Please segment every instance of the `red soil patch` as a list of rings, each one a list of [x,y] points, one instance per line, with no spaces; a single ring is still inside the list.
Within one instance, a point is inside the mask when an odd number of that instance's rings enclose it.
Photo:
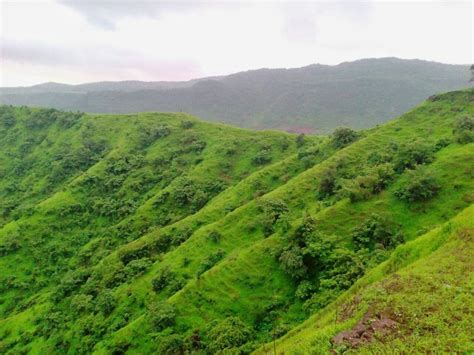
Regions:
[[[380,337],[393,332],[398,327],[399,323],[393,319],[393,317],[387,313],[379,313],[373,316],[369,310],[364,316],[351,330],[341,332],[332,339],[332,343],[335,345],[347,344],[354,348],[364,344],[369,343],[376,337]]]

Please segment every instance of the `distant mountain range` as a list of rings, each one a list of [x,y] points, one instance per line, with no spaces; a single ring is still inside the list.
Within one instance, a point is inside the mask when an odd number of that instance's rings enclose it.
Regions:
[[[349,126],[355,128],[368,128],[384,122],[406,111],[433,94],[468,87],[469,83],[469,65],[451,65],[419,60],[407,60],[395,58],[364,59],[332,66],[316,64],[294,69],[259,69],[225,76],[204,78],[181,82],[145,82],[137,81],[103,82],[74,85],[47,83],[28,87],[0,88],[0,103],[7,104],[48,107],[97,113],[128,113],[148,111],[189,112],[210,121],[222,122],[255,129],[279,129],[293,132],[316,133],[326,133],[338,126]]]

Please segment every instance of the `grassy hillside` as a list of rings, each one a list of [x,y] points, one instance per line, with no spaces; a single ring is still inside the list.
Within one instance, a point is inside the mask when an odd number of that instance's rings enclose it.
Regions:
[[[317,64],[295,69],[260,69],[219,77],[203,78],[186,82],[112,82],[71,85],[48,83],[27,88],[0,88],[0,102],[6,104],[38,106],[98,113],[125,113],[149,111],[185,111],[211,121],[223,122],[254,129],[278,129],[301,133],[329,133],[338,126],[347,126],[358,129],[369,128],[387,121],[405,112],[433,94],[469,87],[469,69],[467,65],[450,65],[418,60],[405,60],[394,58],[365,59],[333,66]]]
[[[390,258],[358,281],[352,288],[336,301],[292,331],[274,344],[268,344],[255,353],[271,353],[275,347],[278,353],[282,352],[286,354],[327,353],[333,351],[348,353],[469,353],[473,348],[472,330],[474,313],[472,309],[472,274],[474,266],[474,207],[470,206],[446,223],[434,229],[417,239],[397,248]]]
[[[306,352],[321,345],[328,351],[334,347],[329,340],[352,328],[371,308],[370,318],[383,314],[388,302],[403,300],[410,291],[400,287],[391,297],[369,291],[389,281],[395,271],[417,274],[421,293],[434,263],[413,270],[415,259],[421,264],[433,253],[460,254],[460,262],[468,268],[468,237],[456,243],[458,225],[467,227],[473,200],[474,130],[474,90],[449,93],[433,98],[394,121],[368,131],[337,130],[329,137],[305,137],[273,132],[254,132],[205,123],[183,114],[83,115],[36,109],[2,107],[0,141],[2,215],[0,237],[2,287],[0,297],[0,352],[65,353],[199,353],[268,351],[273,338],[280,350]],[[466,334],[474,318],[462,306],[471,297],[460,279],[459,302],[453,305],[453,316],[465,319],[458,329]],[[341,312],[358,289],[364,299],[334,324],[334,308]],[[412,319],[406,322],[389,317],[402,332],[424,324]],[[442,334],[444,329],[452,329],[448,322],[438,317],[432,328]],[[396,348],[400,338],[391,333],[385,349]],[[453,266],[452,274],[437,273],[439,280],[456,276],[459,271]],[[469,348],[467,337],[462,339],[456,350]],[[449,345],[447,338],[440,338],[438,350]],[[377,341],[359,344],[373,350]],[[337,350],[354,345],[340,342]],[[318,328],[312,328],[316,313]]]

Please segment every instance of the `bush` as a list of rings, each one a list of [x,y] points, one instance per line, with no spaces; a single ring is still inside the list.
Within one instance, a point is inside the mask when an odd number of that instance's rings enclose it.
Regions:
[[[219,243],[222,237],[221,233],[218,233],[220,232],[214,230],[209,233],[208,238],[211,242],[215,243]]]
[[[400,226],[396,224],[392,221],[384,217],[374,214],[368,218],[359,226],[353,229],[351,236],[354,243],[358,248],[366,248],[373,249],[377,244],[387,248],[391,247],[392,248],[404,241],[403,237],[399,230],[400,230]]]
[[[224,350],[234,350],[248,342],[252,339],[252,330],[237,317],[229,317],[219,323],[210,330],[208,335],[209,341],[208,348],[211,353],[220,353]]]
[[[181,123],[181,127],[184,129],[189,129],[193,127],[195,123],[192,121],[182,121]]]
[[[351,128],[343,127],[339,127],[333,132],[332,139],[332,143],[335,148],[341,148],[346,146],[353,142],[357,139],[357,133],[353,130]]]
[[[262,219],[263,230],[265,236],[271,235],[274,231],[274,227],[278,221],[284,217],[289,211],[289,210],[285,202],[279,199],[270,199],[261,201],[259,205],[259,209],[263,212]]]
[[[327,168],[323,173],[321,177],[319,186],[318,191],[318,195],[320,198],[324,198],[333,195],[335,191],[336,183],[336,170],[332,168]]]
[[[455,122],[453,131],[456,142],[463,144],[474,142],[474,118],[465,116],[460,118]]]
[[[264,165],[270,162],[271,162],[272,158],[271,153],[270,151],[265,149],[257,153],[251,160],[252,164],[257,165]]]
[[[431,172],[425,169],[418,168],[417,170],[408,171],[407,175],[399,187],[395,192],[395,196],[404,201],[411,202],[427,201],[436,195],[440,191],[440,186]]]
[[[16,118],[15,117],[12,113],[8,112],[4,113],[0,116],[0,124],[4,126],[6,129],[10,128],[14,126],[16,122]]]
[[[295,293],[295,296],[302,300],[305,300],[311,297],[312,295],[316,290],[317,289],[313,283],[307,280],[304,280],[299,284]]]
[[[77,295],[72,296],[70,304],[70,308],[76,313],[79,314],[91,311],[93,307],[92,296],[90,295],[79,294]]]
[[[280,255],[279,260],[282,270],[292,278],[296,280],[301,279],[308,271],[306,266],[304,263],[304,250],[300,247],[296,245],[292,245],[284,249]]]
[[[305,136],[302,132],[302,134],[299,134],[296,138],[296,143],[297,147],[302,147],[305,143]]]
[[[114,295],[113,294],[110,290],[104,290],[99,296],[97,299],[97,304],[96,302],[97,309],[105,315],[109,315],[115,308],[117,304],[117,302]]]
[[[150,259],[146,257],[144,258],[138,259],[130,261],[124,268],[123,271],[127,278],[130,278],[138,276],[144,274],[149,267],[150,267],[152,263]]]
[[[166,328],[174,325],[176,316],[176,312],[175,307],[165,302],[155,302],[157,303],[152,303],[148,305],[147,310],[147,317],[152,326],[158,331],[161,331]]]
[[[152,285],[153,289],[155,292],[159,292],[162,290],[172,282],[175,278],[176,277],[169,267],[164,267],[164,268],[158,271],[157,276],[152,279]]]
[[[407,169],[414,169],[418,165],[424,164],[428,164],[432,162],[434,158],[433,151],[433,147],[423,142],[418,141],[413,143],[407,144],[401,147],[398,151],[395,157],[394,162],[394,168],[396,172],[400,173]]]
[[[184,354],[185,346],[185,342],[182,337],[176,334],[166,334],[155,339],[157,346],[157,354]]]
[[[225,257],[225,252],[221,249],[220,249],[215,252],[207,256],[199,266],[197,270],[197,275],[198,277],[205,272],[210,269],[215,265],[221,260]]]

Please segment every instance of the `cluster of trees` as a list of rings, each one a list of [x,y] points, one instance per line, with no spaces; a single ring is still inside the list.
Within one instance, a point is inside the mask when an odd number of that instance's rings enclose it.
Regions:
[[[347,245],[347,238],[324,234],[317,230],[317,221],[307,214],[303,220],[289,237],[285,245],[277,255],[281,268],[297,284],[295,296],[304,302],[304,308],[309,312],[322,308],[340,293],[350,287],[364,272],[368,265],[377,263],[387,256],[387,252],[404,241],[398,225],[388,218],[377,215],[370,216],[352,231],[350,237],[354,250]]]
[[[317,195],[320,199],[327,199],[334,195],[336,199],[349,198],[351,202],[364,201],[387,188],[399,176],[406,171],[406,176],[400,183],[394,195],[408,202],[425,201],[435,196],[439,189],[439,185],[428,168],[423,167],[433,162],[435,152],[449,144],[444,140],[434,145],[419,141],[399,146],[393,143],[390,151],[386,153],[372,152],[368,157],[368,164],[361,167],[357,173],[346,170],[344,161],[340,161],[327,168],[320,177]]]

